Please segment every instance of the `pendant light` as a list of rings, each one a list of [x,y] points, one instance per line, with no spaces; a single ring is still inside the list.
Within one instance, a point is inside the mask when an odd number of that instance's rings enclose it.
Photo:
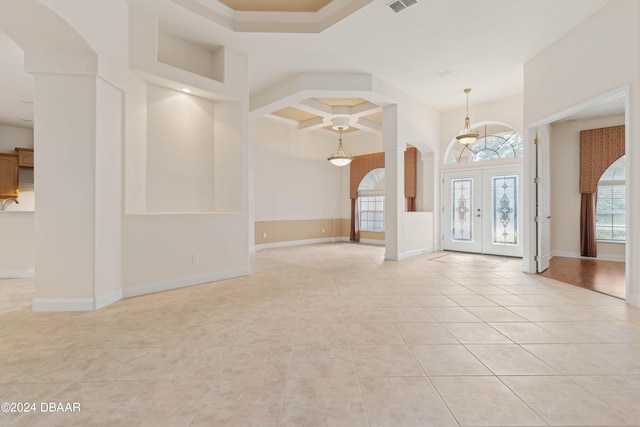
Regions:
[[[468,88],[463,90],[467,95],[466,117],[465,120],[464,129],[457,134],[456,138],[459,142],[468,147],[468,146],[476,141],[479,135],[478,131],[471,130],[470,125],[470,120],[468,112],[468,98],[470,90],[472,89]]]
[[[326,159],[330,162],[335,166],[342,167],[349,164],[354,158],[346,155],[344,151],[342,139],[342,132],[344,128],[341,126],[338,128],[340,136],[339,139],[338,152],[335,154],[333,154]]]

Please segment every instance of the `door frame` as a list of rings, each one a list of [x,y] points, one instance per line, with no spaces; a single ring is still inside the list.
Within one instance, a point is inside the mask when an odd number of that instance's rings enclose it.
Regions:
[[[441,170],[441,204],[442,208],[441,217],[441,227],[442,233],[441,238],[443,250],[444,249],[447,230],[448,218],[448,213],[444,211],[447,203],[444,199],[450,195],[449,190],[445,188],[445,179],[446,175],[458,174],[462,175],[467,174],[472,174],[480,176],[480,181],[484,181],[485,171],[501,169],[512,169],[517,168],[517,172],[519,176],[519,199],[518,204],[519,212],[523,212],[525,198],[523,197],[525,189],[524,180],[524,162],[522,158],[505,159],[486,161],[469,164],[465,164],[463,168],[459,165],[449,165]],[[486,251],[486,245],[480,243],[479,252],[476,244],[475,250],[449,249],[481,254],[485,253],[497,255],[523,257],[525,248],[524,218],[522,214],[518,214],[518,218],[519,240],[520,238],[519,251],[517,255],[507,255],[503,253],[495,253]],[[483,217],[478,221],[476,216],[477,212],[472,212],[476,229],[483,230],[483,226],[477,227],[478,222],[490,222],[484,218],[484,212],[480,212]],[[491,205],[486,201],[490,199],[490,195],[480,194],[480,201],[481,205]],[[486,232],[482,231],[480,238],[481,243],[485,237]],[[486,183],[481,182],[481,187]],[[486,212],[486,206],[482,209]]]

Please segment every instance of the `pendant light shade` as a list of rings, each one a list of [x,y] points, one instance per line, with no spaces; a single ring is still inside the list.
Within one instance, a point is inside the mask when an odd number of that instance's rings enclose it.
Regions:
[[[463,90],[467,95],[466,117],[465,120],[464,128],[457,134],[456,139],[461,143],[466,146],[468,146],[476,141],[479,135],[479,131],[470,129],[470,120],[468,112],[468,101],[469,93],[472,89],[468,88]]]
[[[343,147],[342,136],[343,127],[338,128],[340,134],[339,141],[338,150],[336,154],[333,154],[326,159],[330,162],[335,166],[342,167],[349,164],[353,159],[353,157],[346,155]]]

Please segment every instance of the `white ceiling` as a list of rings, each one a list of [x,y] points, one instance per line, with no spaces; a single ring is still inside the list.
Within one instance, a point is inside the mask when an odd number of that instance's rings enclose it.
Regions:
[[[185,38],[209,44],[225,44],[246,53],[249,58],[250,93],[257,93],[281,82],[295,74],[308,72],[371,73],[440,111],[463,107],[465,102],[464,88],[471,86],[470,105],[486,102],[523,93],[523,64],[547,46],[559,39],[610,0],[424,0],[396,14],[387,6],[388,0],[376,0],[318,34],[237,33],[193,13],[169,0],[128,0],[154,9],[160,18],[162,25]],[[32,79],[22,71],[22,51],[4,35],[0,33],[0,65],[1,73],[0,122],[28,126],[22,119],[31,119],[31,110],[21,100],[32,100]],[[443,77],[438,73],[449,70]]]

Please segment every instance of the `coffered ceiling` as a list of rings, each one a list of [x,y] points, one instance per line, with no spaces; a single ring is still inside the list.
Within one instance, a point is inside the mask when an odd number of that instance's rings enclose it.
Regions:
[[[300,130],[323,129],[337,131],[341,126],[344,133],[360,130],[367,130],[380,131],[382,123],[382,111],[381,107],[363,98],[310,98],[284,108],[271,112],[270,116],[277,119],[295,122]]]

